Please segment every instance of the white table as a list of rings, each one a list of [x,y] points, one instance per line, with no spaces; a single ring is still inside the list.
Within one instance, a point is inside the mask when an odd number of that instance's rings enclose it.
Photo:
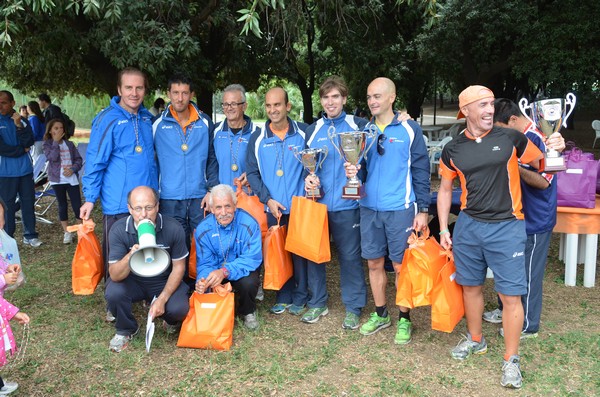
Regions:
[[[439,141],[439,132],[444,128],[441,126],[436,126],[430,125],[432,126],[422,126],[421,128],[423,132],[427,134],[429,141]]]
[[[596,207],[593,209],[562,207],[557,207],[557,223],[553,231],[559,233],[564,233],[560,235],[559,258],[565,262],[565,285],[570,286],[576,286],[577,263],[584,263],[584,267],[583,286],[590,288],[595,286],[598,240],[598,234],[600,234],[600,198],[597,194],[596,199]]]

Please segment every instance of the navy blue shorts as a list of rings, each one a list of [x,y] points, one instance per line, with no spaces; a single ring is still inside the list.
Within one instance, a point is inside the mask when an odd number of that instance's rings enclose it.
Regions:
[[[374,211],[364,207],[360,207],[360,219],[361,245],[362,257],[367,260],[381,258],[388,254],[393,262],[401,263],[402,261],[404,252],[408,245],[408,238],[412,230],[413,221],[415,216],[415,207],[413,206],[407,210],[389,211]]]
[[[488,267],[493,271],[496,291],[502,294],[510,296],[520,296],[527,292],[525,268],[525,249],[527,238],[524,220],[512,220],[494,223],[478,221],[461,212],[458,217],[454,230],[453,241],[453,251],[456,267],[457,283],[466,286],[476,286],[483,285]]]

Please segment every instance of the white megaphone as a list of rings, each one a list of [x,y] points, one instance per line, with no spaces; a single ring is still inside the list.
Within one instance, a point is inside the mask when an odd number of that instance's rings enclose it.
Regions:
[[[170,261],[170,256],[166,250],[156,245],[156,237],[155,226],[152,221],[146,219],[140,221],[137,227],[138,234],[139,248],[130,258],[129,263],[130,268],[133,273],[139,276],[146,277],[152,277],[162,274],[168,268]]]

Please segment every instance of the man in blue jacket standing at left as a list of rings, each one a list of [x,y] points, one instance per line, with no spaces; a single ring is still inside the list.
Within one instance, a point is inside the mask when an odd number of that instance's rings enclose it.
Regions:
[[[7,207],[4,213],[5,219],[5,230],[12,238],[16,227],[15,222],[16,200],[17,194],[19,195],[24,231],[23,243],[38,248],[42,243],[39,239],[35,229],[36,223],[34,208],[35,191],[34,187],[32,162],[28,152],[34,142],[32,129],[26,120],[21,117],[14,109],[15,103],[14,98],[11,92],[3,90],[0,94],[0,196],[4,201]]]
[[[86,156],[85,172],[82,181],[85,202],[80,209],[80,219],[89,219],[97,198],[101,200],[103,216],[103,251],[105,262],[109,257],[109,230],[116,221],[129,215],[127,194],[136,187],[144,185],[154,189],[158,189],[158,176],[152,137],[151,114],[142,104],[148,87],[145,74],[136,68],[128,67],[119,72],[117,88],[119,95],[112,98],[109,106],[102,110],[93,120],[90,138]],[[107,313],[106,321],[114,321],[112,314]]]

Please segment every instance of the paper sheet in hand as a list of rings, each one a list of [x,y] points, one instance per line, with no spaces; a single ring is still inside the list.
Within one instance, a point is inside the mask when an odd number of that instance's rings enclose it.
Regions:
[[[149,352],[150,350],[151,345],[154,333],[155,327],[152,316],[151,317],[150,312],[149,310],[148,317],[146,327],[146,336],[145,340],[146,346],[146,351]],[[152,301],[150,305],[150,308],[156,299],[156,296],[155,296]]]

